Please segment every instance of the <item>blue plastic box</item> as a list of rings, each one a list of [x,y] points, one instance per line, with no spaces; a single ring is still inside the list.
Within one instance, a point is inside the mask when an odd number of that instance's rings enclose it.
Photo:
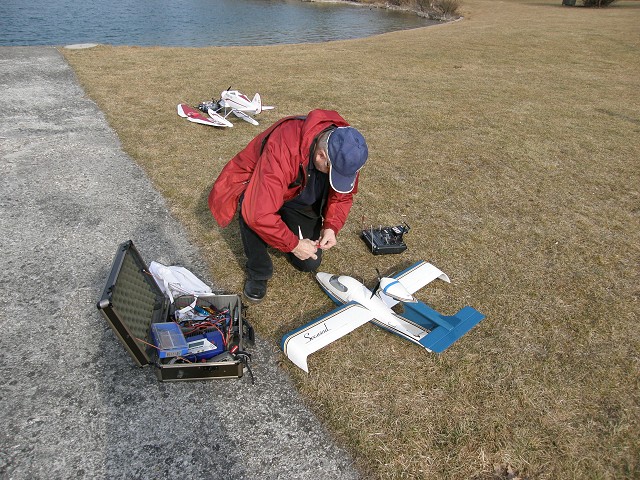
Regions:
[[[188,346],[185,338],[179,326],[173,322],[165,322],[163,323],[155,323],[151,325],[151,332],[154,343],[158,348],[158,354],[159,358],[166,358],[186,355],[188,352]]]

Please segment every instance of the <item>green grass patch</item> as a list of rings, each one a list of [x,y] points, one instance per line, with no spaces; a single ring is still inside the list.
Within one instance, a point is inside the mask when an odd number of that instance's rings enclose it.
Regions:
[[[336,109],[367,137],[371,153],[350,218],[339,238],[339,245],[325,256],[322,269],[375,281],[374,266],[386,272],[420,259],[428,259],[451,276],[452,285],[434,284],[419,292],[420,298],[447,315],[468,303],[486,314],[488,318],[441,356],[432,355],[368,324],[310,357],[311,374],[305,375],[283,358],[282,366],[337,440],[352,452],[366,478],[496,479],[501,478],[640,478],[640,336],[638,328],[640,237],[640,61],[640,3],[625,0],[601,10],[563,8],[560,1],[465,1],[462,8],[464,21],[357,40],[303,45],[219,48],[145,48],[100,46],[89,50],[63,50],[88,95],[98,103],[122,141],[123,148],[143,167],[209,261],[212,277],[226,290],[240,292],[244,281],[242,252],[236,224],[219,230],[207,209],[206,196],[220,169],[262,128],[284,115],[305,113],[314,108]],[[295,271],[278,254],[266,301],[248,310],[252,323],[276,346],[282,333],[333,307],[310,276]],[[175,108],[180,101],[195,104],[216,95],[230,85],[250,95],[257,91],[277,110],[260,114],[261,128],[238,122],[233,129],[219,130],[192,124],[177,116]],[[399,256],[372,257],[358,237],[363,217],[365,224],[409,222],[408,251]]]

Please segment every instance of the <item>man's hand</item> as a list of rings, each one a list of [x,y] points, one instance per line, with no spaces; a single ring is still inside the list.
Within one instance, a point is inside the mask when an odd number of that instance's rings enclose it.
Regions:
[[[297,246],[291,251],[298,259],[302,260],[306,260],[310,258],[317,261],[317,254],[316,256],[317,247],[317,243],[309,239],[300,239]]]
[[[337,243],[335,232],[331,229],[323,229],[320,233],[320,237],[318,243],[318,247],[323,250],[327,250],[336,245]]]

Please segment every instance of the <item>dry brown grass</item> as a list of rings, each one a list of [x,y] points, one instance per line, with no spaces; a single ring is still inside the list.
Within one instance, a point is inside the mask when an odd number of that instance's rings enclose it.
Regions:
[[[488,317],[442,356],[431,355],[368,324],[311,357],[308,377],[284,360],[282,364],[301,392],[340,442],[350,450],[367,478],[590,478],[640,478],[640,426],[638,305],[640,146],[640,3],[623,1],[606,10],[563,8],[560,1],[465,1],[463,22],[345,42],[250,48],[138,48],[102,46],[85,51],[63,51],[90,97],[99,104],[130,154],[142,165],[210,262],[212,276],[227,290],[240,292],[243,282],[241,250],[236,224],[224,230],[217,228],[206,208],[206,196],[220,168],[260,130],[244,122],[224,131],[188,123],[175,114],[176,103],[206,100],[231,85],[247,93],[259,92],[279,109],[260,115],[263,126],[284,115],[304,113],[313,108],[336,108],[367,136],[371,154],[349,222],[324,262],[322,270],[354,275],[373,283],[375,265],[384,271],[420,259],[430,260],[452,276],[453,284],[429,286],[419,296],[445,314],[471,303]],[[266,302],[248,311],[259,332],[277,345],[281,334],[332,307],[311,277],[295,271],[278,255]],[[368,223],[409,222],[408,251],[400,256],[371,257],[357,235],[363,215]]]

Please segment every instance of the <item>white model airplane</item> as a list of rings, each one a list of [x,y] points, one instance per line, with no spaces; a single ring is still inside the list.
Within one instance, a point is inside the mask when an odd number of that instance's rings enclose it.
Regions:
[[[448,276],[430,263],[422,261],[392,277],[382,277],[373,292],[354,278],[323,273],[317,273],[316,278],[325,292],[339,307],[330,312],[295,330],[284,335],[281,342],[281,348],[291,361],[308,373],[307,356],[370,321],[432,352],[441,353],[482,320],[485,316],[470,306],[466,306],[452,316],[444,316],[413,297],[413,293],[437,278],[450,283]],[[403,303],[404,311],[401,316],[390,308],[401,302]]]
[[[221,118],[230,124],[220,126],[233,126],[226,119],[231,113],[245,121],[254,125],[260,125],[252,116],[260,113],[264,110],[274,109],[274,106],[266,106],[262,105],[261,96],[257,92],[251,100],[244,94],[236,90],[229,89],[221,92],[220,100],[200,103],[199,107],[202,111],[206,111],[211,117],[217,119]]]

